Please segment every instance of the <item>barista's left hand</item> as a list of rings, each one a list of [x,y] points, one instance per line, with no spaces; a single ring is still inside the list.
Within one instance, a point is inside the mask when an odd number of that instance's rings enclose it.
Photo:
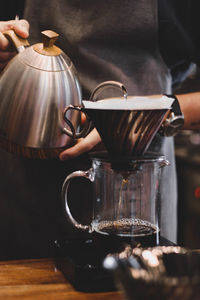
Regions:
[[[74,158],[86,152],[88,152],[93,149],[97,147],[96,146],[100,144],[101,140],[101,139],[96,129],[93,129],[86,137],[78,140],[76,145],[72,147],[67,149],[60,153],[59,157],[61,160],[65,160]]]

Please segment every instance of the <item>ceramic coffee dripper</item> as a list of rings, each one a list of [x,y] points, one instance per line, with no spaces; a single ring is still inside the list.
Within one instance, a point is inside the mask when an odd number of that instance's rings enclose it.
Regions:
[[[113,81],[109,81],[101,84],[94,90],[89,101],[82,101],[82,106],[75,106],[71,105],[65,109],[65,114],[71,110],[75,110],[83,112],[86,114],[87,120],[91,121],[101,137],[106,149],[111,157],[116,156],[120,157],[125,155],[132,156],[138,156],[143,155],[161,126],[167,113],[169,112],[174,99],[165,95],[139,97],[127,96],[127,91],[123,84]],[[114,97],[96,101],[103,90],[114,87],[120,89],[123,95],[122,97]],[[65,132],[75,139],[80,137],[71,123],[71,131]],[[66,121],[70,122],[65,115]]]

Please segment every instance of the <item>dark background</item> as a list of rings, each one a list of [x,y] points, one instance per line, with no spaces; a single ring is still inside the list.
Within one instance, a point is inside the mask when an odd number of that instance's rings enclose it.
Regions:
[[[16,13],[21,19],[23,16],[23,11],[25,0],[8,0],[4,1],[1,1],[0,14],[0,20],[3,21],[14,19],[15,19]]]

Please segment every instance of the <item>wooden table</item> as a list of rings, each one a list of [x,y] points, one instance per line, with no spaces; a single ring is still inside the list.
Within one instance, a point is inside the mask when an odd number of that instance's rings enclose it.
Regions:
[[[0,300],[14,299],[39,300],[43,299],[48,300],[56,300],[65,299],[69,300],[73,299],[82,300],[89,300],[93,299],[102,300],[110,300],[108,299],[116,300],[120,300],[124,299],[123,295],[119,292],[88,293],[80,292],[76,291],[73,287],[64,276],[61,271],[57,270],[53,259],[36,259],[32,260],[26,260],[8,261],[0,262]]]

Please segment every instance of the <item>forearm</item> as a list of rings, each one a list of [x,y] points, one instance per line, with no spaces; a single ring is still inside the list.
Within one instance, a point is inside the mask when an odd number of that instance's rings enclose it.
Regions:
[[[179,101],[181,109],[184,115],[185,120],[184,125],[184,129],[193,130],[200,129],[200,92],[194,92],[196,93],[192,93],[176,95]]]

